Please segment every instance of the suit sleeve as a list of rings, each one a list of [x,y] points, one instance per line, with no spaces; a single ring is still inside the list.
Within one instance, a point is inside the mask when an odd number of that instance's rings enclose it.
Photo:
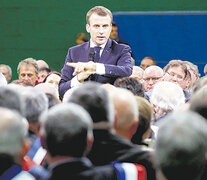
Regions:
[[[71,53],[71,49],[69,49],[68,54],[67,54],[64,66],[61,71],[61,79],[59,83],[59,95],[62,100],[63,96],[67,90],[71,88],[71,81],[73,77],[72,72],[73,74],[74,68],[70,67],[65,64],[68,62],[72,62]]]
[[[131,59],[131,48],[128,46],[124,46],[118,59],[116,65],[106,64],[105,65],[105,76],[112,77],[126,77],[131,75],[132,73],[132,69],[133,67]]]

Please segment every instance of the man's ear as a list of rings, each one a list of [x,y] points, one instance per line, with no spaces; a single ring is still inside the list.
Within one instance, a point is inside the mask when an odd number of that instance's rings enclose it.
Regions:
[[[88,24],[86,24],[86,30],[89,34],[90,32],[90,25]]]

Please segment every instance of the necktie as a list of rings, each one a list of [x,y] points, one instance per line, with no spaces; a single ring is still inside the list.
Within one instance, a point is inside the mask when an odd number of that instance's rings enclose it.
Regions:
[[[97,46],[95,46],[94,49],[95,51],[94,62],[99,62],[100,58],[100,53],[101,47]]]

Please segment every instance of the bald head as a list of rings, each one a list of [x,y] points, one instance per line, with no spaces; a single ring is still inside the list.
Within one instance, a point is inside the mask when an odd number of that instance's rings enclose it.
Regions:
[[[138,109],[136,100],[134,95],[128,90],[121,88],[113,88],[108,91],[113,101],[115,110],[117,113],[117,122],[115,127],[116,133],[124,137],[124,138],[131,139],[131,136],[136,132],[131,132],[132,125],[133,126],[137,126],[138,122]]]
[[[49,68],[49,65],[43,60],[37,60],[36,62],[38,66],[38,69],[45,68]]]
[[[161,81],[161,80],[163,76],[163,72],[162,68],[158,67],[160,66],[153,66],[155,65],[151,66],[145,69],[143,77],[144,81],[144,85],[145,91],[152,91],[152,90],[154,86],[157,82]]]

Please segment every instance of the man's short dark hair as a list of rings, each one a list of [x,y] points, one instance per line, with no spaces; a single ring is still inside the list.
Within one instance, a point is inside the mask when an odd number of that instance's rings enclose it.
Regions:
[[[94,7],[88,11],[87,15],[86,16],[87,24],[90,24],[89,20],[92,14],[94,13],[100,16],[105,16],[109,15],[109,16],[111,20],[111,24],[113,19],[113,18],[112,14],[110,10],[102,6],[96,6]]]
[[[112,123],[113,121],[113,110],[112,101],[109,96],[107,91],[102,87],[100,86],[102,85],[96,82],[86,82],[84,83],[76,89],[74,91],[71,95],[69,99],[69,102],[72,102],[80,105],[88,111],[94,123],[99,122],[107,122]]]
[[[46,148],[52,157],[59,156],[82,157],[86,149],[87,143],[87,138],[92,135],[92,121],[89,114],[80,106],[72,103],[67,103],[61,104],[55,106],[48,110],[48,113],[43,114],[40,119],[44,122],[43,125],[43,143]]]
[[[140,82],[135,79],[131,77],[126,77],[122,78],[119,78],[115,80],[114,85],[116,87],[118,87],[126,89],[132,92],[135,96],[139,96],[144,97],[144,91],[143,86]]]

